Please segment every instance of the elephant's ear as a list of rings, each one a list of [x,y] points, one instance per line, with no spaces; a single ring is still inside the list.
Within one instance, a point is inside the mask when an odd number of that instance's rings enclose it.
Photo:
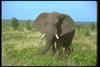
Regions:
[[[43,13],[39,15],[34,22],[34,27],[39,31],[42,33],[44,33],[45,23],[46,18],[48,14],[49,13]]]
[[[63,17],[62,18],[61,31],[60,36],[61,36],[73,31],[75,29],[75,25],[71,17],[67,15],[62,15]]]

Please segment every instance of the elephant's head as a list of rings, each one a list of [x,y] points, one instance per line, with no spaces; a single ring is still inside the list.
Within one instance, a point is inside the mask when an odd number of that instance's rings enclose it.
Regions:
[[[59,13],[54,12],[52,13],[43,13],[39,15],[35,21],[35,25],[34,23],[35,28],[41,32],[43,34],[45,34],[41,37],[45,36],[50,39],[53,39],[51,38],[56,37],[58,40],[59,38],[59,37],[63,35],[72,30],[73,30],[73,23],[69,23],[74,21],[70,18],[70,17],[63,14],[59,14]]]

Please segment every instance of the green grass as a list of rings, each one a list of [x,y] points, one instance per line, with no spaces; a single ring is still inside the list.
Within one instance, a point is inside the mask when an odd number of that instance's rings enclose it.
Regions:
[[[74,50],[75,51],[68,56],[66,55],[67,56],[62,56],[58,57],[51,54],[51,50],[50,50],[44,55],[39,54],[39,53],[42,49],[45,44],[45,39],[41,41],[39,38],[40,38],[41,34],[33,28],[31,28],[33,29],[29,31],[31,32],[24,31],[25,25],[26,24],[21,24],[19,27],[18,32],[17,32],[14,30],[12,28],[9,24],[3,24],[2,29],[2,66],[94,66],[98,63],[96,62],[97,60],[97,42],[96,38],[97,34],[96,27],[95,28],[90,25],[85,26],[81,26],[80,28],[80,30],[77,26],[74,38],[72,43]]]

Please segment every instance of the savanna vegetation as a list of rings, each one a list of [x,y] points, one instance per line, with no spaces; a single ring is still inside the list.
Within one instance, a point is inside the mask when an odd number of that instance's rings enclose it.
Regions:
[[[58,57],[51,54],[51,50],[50,50],[44,55],[40,55],[39,53],[44,46],[45,44],[45,39],[42,40],[42,41],[39,39],[42,34],[36,30],[33,26],[33,23],[29,20],[28,20],[25,22],[17,21],[20,23],[16,26],[11,25],[13,24],[11,23],[16,22],[16,21],[3,22],[2,23],[2,66],[95,66],[97,63],[97,27],[96,23],[86,24],[76,24],[76,30],[74,38],[72,44],[74,51],[68,56],[66,55]],[[16,27],[18,28],[16,29],[15,27]]]

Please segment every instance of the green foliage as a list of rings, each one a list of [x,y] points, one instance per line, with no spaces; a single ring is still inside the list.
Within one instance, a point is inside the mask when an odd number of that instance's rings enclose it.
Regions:
[[[96,24],[92,23],[91,23],[90,27],[91,25],[91,30],[95,30],[96,26]]]
[[[31,30],[30,20],[27,20],[26,26],[27,30]]]
[[[36,31],[33,26],[32,28],[32,23],[29,24],[31,28],[30,32],[26,32],[25,33],[24,28],[28,28],[25,26],[27,26],[27,22],[25,23],[20,23],[19,25],[19,29],[17,33],[15,30],[12,29],[12,28],[10,24],[11,23],[3,23],[2,26],[2,32],[3,30],[2,35],[2,65],[5,66],[95,66],[97,62],[96,63],[97,59],[97,50],[96,45],[97,43],[96,38],[97,40],[96,35],[96,27],[93,28],[95,29],[91,29],[91,25],[90,24],[88,25],[79,25],[76,30],[74,38],[72,44],[74,50],[75,51],[68,56],[67,55],[63,55],[59,57],[55,56],[51,54],[51,50],[50,50],[44,55],[39,54],[39,53],[43,47],[45,43],[45,42],[44,38],[42,41],[40,40],[39,39],[41,35],[38,31]]]
[[[86,30],[85,36],[90,36],[90,30]]]
[[[12,26],[14,30],[18,29],[19,23],[17,19],[13,17],[11,22],[11,26]]]

